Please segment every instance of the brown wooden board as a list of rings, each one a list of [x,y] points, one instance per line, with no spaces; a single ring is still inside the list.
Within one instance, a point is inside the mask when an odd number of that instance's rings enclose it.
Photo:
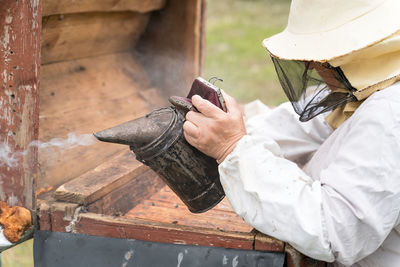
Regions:
[[[151,170],[149,170],[144,173],[135,177],[130,181],[122,186],[112,191],[98,200],[91,204],[87,207],[88,211],[101,214],[117,216],[123,215],[140,203],[144,199],[148,199],[152,195],[159,191],[165,184],[161,178],[157,176],[158,175]]]
[[[114,190],[126,184],[148,170],[148,167],[144,165],[135,159],[133,153],[127,149],[115,157],[105,162],[93,169],[70,181],[62,185],[55,191],[54,196],[56,200],[86,205],[100,199]]]
[[[5,0],[0,2],[0,182],[0,200],[5,201],[12,206],[17,205],[24,206],[32,210],[34,209],[34,184],[37,162],[37,150],[29,144],[38,138],[39,80],[40,61],[39,63],[40,47],[41,13],[41,1],[26,1]]]
[[[254,248],[255,250],[268,251],[284,251],[285,246],[284,242],[281,241],[254,230],[256,234],[255,235],[255,239]]]
[[[43,201],[39,199],[38,199],[36,204],[38,211],[39,224],[39,228],[42,230],[51,231],[51,212],[49,203],[47,201]]]
[[[45,64],[67,60],[94,56],[132,50],[146,27],[149,19],[149,14],[142,14],[134,12],[110,12],[106,13],[87,13],[56,15],[43,17],[41,48],[41,63]],[[55,4],[59,1],[53,1]]]
[[[117,238],[124,238],[155,242],[211,246],[240,249],[255,249],[254,245],[256,232],[248,232],[222,231],[218,229],[158,222],[134,218],[116,217],[88,212],[83,209],[76,204],[68,203],[41,201],[40,206],[40,210],[45,212],[39,212],[40,222],[40,230],[47,230],[57,232],[69,232]],[[278,241],[271,238],[267,240],[275,245]],[[278,251],[277,249],[272,251]]]
[[[40,105],[41,109],[40,116],[40,132],[39,139],[43,142],[48,142],[55,138],[61,138],[65,141],[69,133],[82,134],[90,134],[138,117],[143,116],[155,108],[165,105],[166,100],[158,97],[159,93],[158,89],[151,88],[147,75],[132,53],[122,53],[49,64],[42,66]],[[40,149],[39,153],[40,169],[38,183],[39,187],[58,186],[91,170],[113,156],[117,151],[128,150],[127,146],[103,143],[94,141],[93,145],[70,147],[72,146],[51,147],[47,149]]]
[[[81,215],[75,226],[76,233],[82,233],[94,235],[98,235],[100,232],[102,236],[136,239],[147,241],[180,244],[202,245],[243,249],[252,249],[254,237],[252,233],[230,233],[214,230],[192,227],[159,223],[123,218],[115,218],[89,213]]]
[[[75,224],[78,219],[79,213],[82,208],[78,206],[78,204],[73,203],[53,202],[50,206],[50,219],[51,225],[50,227],[51,231],[66,232],[75,232]]]
[[[61,0],[57,1],[53,0],[43,0],[43,16],[58,14],[77,13],[87,12],[112,11],[135,11],[143,13],[152,11],[160,9],[164,7],[166,0],[121,0],[117,1],[113,0],[78,0],[80,1],[72,0]]]
[[[154,222],[137,219],[110,216],[86,212],[76,204],[70,203],[40,201],[40,209],[46,212],[39,212],[40,224],[40,230],[47,230],[57,232],[68,232],[94,235],[117,238],[123,238],[136,239],[146,241],[182,244],[213,246],[244,249],[252,249],[254,240],[254,233],[241,233],[225,232],[214,229],[206,229],[202,228]]]
[[[211,229],[215,229],[223,231],[238,232],[248,233],[252,231],[253,228],[243,221],[230,207],[229,202],[225,199],[218,205],[214,208],[204,213],[199,214],[191,213],[184,204],[168,186],[165,187],[148,199],[142,202],[126,214],[125,217],[147,220],[151,221],[168,223],[172,224],[206,228]]]

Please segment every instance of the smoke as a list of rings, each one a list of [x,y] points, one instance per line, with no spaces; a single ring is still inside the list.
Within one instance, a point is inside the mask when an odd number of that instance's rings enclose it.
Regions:
[[[42,142],[37,140],[30,143],[25,151],[19,152],[12,152],[11,148],[5,143],[0,143],[0,166],[7,166],[11,168],[17,168],[18,164],[20,158],[28,153],[29,148],[33,147],[37,147],[39,152],[44,152],[50,149],[56,149],[61,153],[66,150],[72,149],[79,146],[90,146],[95,144],[96,140],[92,134],[83,134],[69,133],[65,139],[61,138],[54,138],[47,142]]]
[[[21,152],[16,153],[12,153],[11,150],[11,148],[5,143],[0,143],[0,166],[4,166],[5,165],[12,168],[16,167],[18,163],[19,155]]]
[[[83,134],[69,133],[66,139],[60,138],[54,138],[52,139],[48,142],[34,141],[29,144],[29,146],[33,146],[38,147],[39,150],[51,147],[55,147],[60,148],[65,150],[67,149],[71,149],[80,146],[88,146],[93,145],[96,141],[95,137],[91,134]]]

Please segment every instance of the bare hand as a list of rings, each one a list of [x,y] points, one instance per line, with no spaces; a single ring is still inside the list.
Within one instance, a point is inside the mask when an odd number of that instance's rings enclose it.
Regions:
[[[186,115],[186,121],[183,126],[184,131],[184,135],[188,143],[207,155],[216,159],[220,163],[232,152],[238,142],[246,133],[242,113],[239,106],[235,100],[224,92],[222,92],[225,102],[226,102],[227,112],[223,111],[208,101],[197,95],[192,97],[192,102],[199,112],[189,111]]]

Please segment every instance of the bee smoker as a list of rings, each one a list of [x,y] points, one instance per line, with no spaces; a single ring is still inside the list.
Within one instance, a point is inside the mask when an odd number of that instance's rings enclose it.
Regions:
[[[97,139],[102,141],[129,145],[136,156],[136,159],[147,165],[156,172],[187,206],[191,212],[196,213],[204,212],[210,209],[216,205],[223,199],[225,195],[219,179],[218,166],[216,160],[204,154],[189,144],[185,139],[183,133],[183,125],[185,118],[185,114],[190,110],[194,109],[189,98],[177,97],[171,97],[170,101],[174,106],[162,108],[154,111],[142,117],[94,134]],[[216,93],[216,88],[201,78],[197,78],[193,83],[191,92],[196,91],[203,91],[209,93],[216,99],[221,95]]]

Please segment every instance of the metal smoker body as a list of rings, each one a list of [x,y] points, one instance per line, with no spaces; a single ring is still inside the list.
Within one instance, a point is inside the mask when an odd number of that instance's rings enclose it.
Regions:
[[[185,111],[171,107],[157,109],[143,117],[133,120],[95,134],[98,139],[102,141],[129,145],[131,150],[135,153],[137,159],[147,165],[160,175],[166,183],[180,198],[188,207],[191,212],[198,213],[207,211],[219,203],[225,195],[219,179],[218,166],[217,162],[212,158],[207,156],[189,144],[188,144],[183,135],[183,127]]]

